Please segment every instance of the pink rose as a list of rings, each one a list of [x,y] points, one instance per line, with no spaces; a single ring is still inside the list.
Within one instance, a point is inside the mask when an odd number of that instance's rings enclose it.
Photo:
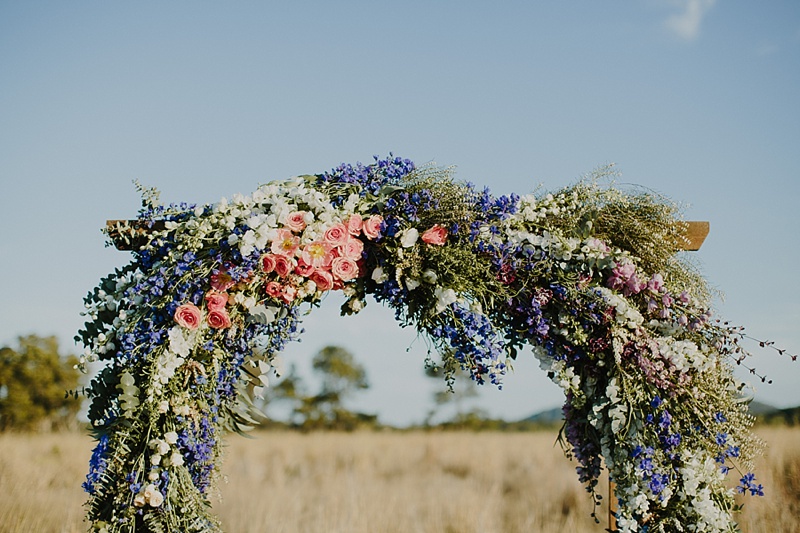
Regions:
[[[361,233],[363,226],[363,220],[360,214],[354,214],[347,220],[346,224],[348,231],[352,236],[357,236]]]
[[[330,272],[323,270],[316,270],[309,276],[309,280],[315,283],[317,290],[324,292],[332,289],[333,285],[333,278]]]
[[[308,264],[301,258],[298,263],[294,270],[295,274],[305,277],[309,276],[315,271],[314,267]]]
[[[358,276],[359,270],[357,263],[353,259],[345,257],[338,257],[332,261],[331,272],[334,277],[342,281],[347,281],[355,278]]]
[[[324,234],[324,240],[333,246],[338,246],[344,244],[349,236],[349,232],[344,224],[338,223],[326,230]]]
[[[208,324],[210,328],[217,329],[222,329],[227,328],[231,326],[231,321],[229,316],[226,310],[223,308],[221,309],[214,309],[210,310],[206,318]]]
[[[290,229],[279,229],[275,239],[271,245],[271,250],[274,254],[287,257],[293,256],[300,244],[300,238],[294,235]]]
[[[301,254],[301,259],[308,264],[316,268],[328,268],[330,265],[333,258],[332,249],[333,251],[333,246],[325,241],[315,241],[305,246]]]
[[[272,273],[275,269],[276,263],[275,258],[277,257],[273,254],[265,254],[261,256],[262,270],[266,273]]]
[[[443,245],[445,242],[448,235],[448,231],[443,226],[436,224],[424,232],[421,237],[422,241],[428,244],[435,245]]]
[[[219,309],[224,309],[227,304],[229,299],[228,294],[222,292],[213,291],[206,293],[205,298],[206,303],[209,311]]]
[[[286,217],[285,226],[291,230],[295,232],[299,232],[306,228],[306,224],[305,220],[306,212],[304,211],[296,211],[291,213]]]
[[[211,275],[211,287],[215,290],[222,292],[226,291],[236,283],[231,276],[225,271],[221,271],[217,273]]]
[[[363,232],[366,237],[371,240],[377,239],[380,235],[381,231],[381,227],[383,222],[383,217],[379,215],[372,215],[367,220],[363,222]]]
[[[290,274],[293,269],[293,264],[291,260],[287,257],[278,255],[279,256],[275,256],[275,266],[274,271],[282,278],[286,277]]]
[[[201,312],[198,307],[191,303],[186,303],[177,308],[174,314],[174,319],[179,326],[192,330],[199,327],[201,320]]]
[[[351,237],[342,245],[338,249],[338,256],[345,257],[355,260],[360,260],[364,247],[362,241],[356,238]]]
[[[271,297],[276,299],[280,297],[282,292],[282,287],[280,283],[273,281],[271,281],[266,284],[265,289],[266,294]]]

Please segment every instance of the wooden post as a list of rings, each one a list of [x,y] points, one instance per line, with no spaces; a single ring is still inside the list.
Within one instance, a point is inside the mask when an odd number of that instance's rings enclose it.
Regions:
[[[610,473],[609,471],[608,484],[608,530],[613,532],[617,530],[617,524],[615,515],[618,509],[617,500],[614,495],[615,487],[615,483],[611,479]]]
[[[685,223],[685,228],[684,235],[688,242],[684,250],[689,251],[695,251],[699,250],[710,231],[710,223],[707,221],[689,221]]]

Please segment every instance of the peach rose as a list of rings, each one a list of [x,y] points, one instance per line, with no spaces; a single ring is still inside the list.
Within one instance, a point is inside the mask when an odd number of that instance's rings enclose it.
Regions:
[[[269,281],[265,287],[265,291],[267,295],[273,298],[279,298],[282,292],[282,287],[280,283],[273,281]]]
[[[338,246],[344,244],[349,236],[349,232],[344,224],[338,223],[326,230],[324,234],[324,240],[333,246]]]
[[[306,224],[305,219],[306,211],[296,211],[287,215],[285,222],[285,226],[291,230],[295,232],[299,232],[306,228]]]
[[[279,256],[275,256],[275,268],[274,270],[279,276],[283,278],[289,275],[293,269],[293,264],[291,260],[287,257],[278,255]]]
[[[347,220],[346,224],[348,231],[352,236],[356,236],[360,234],[362,230],[363,226],[363,220],[360,214],[354,214]]]
[[[332,289],[333,285],[333,278],[330,272],[323,270],[315,270],[308,279],[314,282],[318,290],[324,292]]]
[[[226,310],[223,308],[221,309],[214,309],[210,310],[206,318],[208,324],[211,328],[216,329],[222,329],[227,328],[231,326],[231,321],[229,316]]]
[[[186,303],[177,308],[174,314],[174,319],[178,325],[192,330],[198,328],[200,324],[202,315],[200,309],[192,303]]]
[[[358,276],[359,270],[357,263],[353,259],[345,257],[338,257],[332,261],[331,272],[334,277],[342,281],[347,281],[355,278]]]
[[[443,226],[436,224],[424,232],[421,237],[422,241],[428,244],[435,245],[443,245],[445,242],[448,235],[448,231]]]
[[[314,267],[308,264],[301,258],[298,262],[294,270],[294,273],[301,276],[306,277],[310,276],[314,271]]]
[[[205,298],[208,310],[224,309],[228,302],[228,294],[222,292],[213,291],[206,293]]]
[[[354,260],[360,260],[364,248],[362,240],[350,237],[346,242],[338,248],[339,256],[343,257],[347,257]]]
[[[383,217],[379,215],[372,215],[367,220],[363,222],[363,232],[366,237],[371,240],[377,239],[380,235],[381,231],[381,227],[383,222]]]
[[[261,256],[262,270],[266,273],[272,273],[275,269],[276,263],[274,254],[265,254]]]

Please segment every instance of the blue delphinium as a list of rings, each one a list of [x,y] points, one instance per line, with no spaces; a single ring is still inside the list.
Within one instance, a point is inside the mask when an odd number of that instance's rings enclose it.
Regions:
[[[374,156],[375,163],[369,165],[365,165],[359,162],[353,165],[344,163],[330,171],[317,176],[319,183],[324,184],[357,185],[360,189],[359,194],[363,195],[370,194],[377,195],[384,186],[400,184],[401,180],[415,169],[414,163],[409,160],[394,156],[390,153],[388,157],[384,159]],[[348,195],[333,195],[332,200],[333,205],[337,207],[346,201]]]
[[[442,313],[446,317],[452,316],[452,320],[445,319],[445,323],[433,327],[431,331],[432,338],[445,339],[453,351],[453,356],[464,369],[469,371],[472,378],[480,384],[484,383],[487,377],[491,383],[500,386],[502,377],[505,373],[506,365],[502,362],[505,352],[502,336],[484,314],[476,312],[458,303],[454,303],[449,307],[453,314]]]
[[[89,464],[89,472],[86,477],[86,481],[82,485],[83,489],[88,493],[94,495],[96,492],[96,486],[102,479],[105,473],[107,466],[107,458],[109,442],[109,434],[101,434],[92,453]]]

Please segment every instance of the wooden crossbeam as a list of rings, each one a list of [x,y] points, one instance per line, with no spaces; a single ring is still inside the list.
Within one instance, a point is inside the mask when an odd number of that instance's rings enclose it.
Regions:
[[[684,223],[685,227],[684,235],[687,240],[687,245],[683,250],[690,251],[695,251],[699,250],[709,233],[710,229],[710,223],[707,221],[688,221]]]
[[[163,221],[157,221],[149,225],[138,220],[107,220],[106,229],[109,236],[118,250],[128,251],[137,250],[146,243],[147,234],[152,231],[161,231],[165,227]],[[710,231],[710,223],[706,221],[686,221],[684,235],[687,241],[686,246],[680,249],[687,251],[695,251],[699,250]]]

